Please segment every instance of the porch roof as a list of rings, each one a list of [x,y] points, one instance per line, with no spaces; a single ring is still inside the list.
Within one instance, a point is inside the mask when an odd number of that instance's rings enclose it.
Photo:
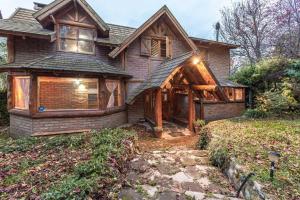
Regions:
[[[141,84],[133,91],[129,95],[126,102],[129,104],[133,103],[134,99],[140,94],[147,89],[156,88],[160,87],[167,78],[176,68],[181,67],[180,65],[182,64],[194,55],[193,51],[188,53],[184,54],[176,58],[171,59],[164,62],[160,65],[157,68],[147,80]]]
[[[15,70],[25,69],[47,71],[47,70],[54,71],[79,72],[83,72],[96,73],[108,75],[114,75],[119,76],[132,77],[121,69],[107,64],[100,60],[93,58],[80,57],[78,58],[73,56],[66,53],[57,54],[29,61],[23,62],[17,62],[9,64],[5,64],[0,66],[0,71]]]
[[[230,80],[219,80],[220,85],[223,87],[229,87],[242,88],[246,88],[249,87],[241,84],[239,84],[234,82]]]

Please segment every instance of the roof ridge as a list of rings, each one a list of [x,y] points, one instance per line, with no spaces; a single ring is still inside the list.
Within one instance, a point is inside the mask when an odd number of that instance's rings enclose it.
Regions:
[[[109,23],[107,23],[108,25],[119,26],[132,29],[138,29],[130,26],[117,24]]]

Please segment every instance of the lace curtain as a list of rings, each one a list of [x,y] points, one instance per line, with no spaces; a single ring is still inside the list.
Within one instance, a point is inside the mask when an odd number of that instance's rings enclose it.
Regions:
[[[110,94],[109,100],[107,106],[107,108],[111,108],[114,107],[115,103],[115,97],[114,95],[115,91],[118,87],[118,81],[112,80],[106,80],[106,86],[111,95]]]

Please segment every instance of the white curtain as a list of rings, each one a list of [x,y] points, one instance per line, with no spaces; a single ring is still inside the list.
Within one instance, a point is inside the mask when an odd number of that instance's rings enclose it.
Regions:
[[[111,94],[107,105],[107,108],[111,108],[114,107],[115,101],[114,93],[118,86],[118,82],[116,81],[110,80],[106,80],[106,86],[108,90]]]

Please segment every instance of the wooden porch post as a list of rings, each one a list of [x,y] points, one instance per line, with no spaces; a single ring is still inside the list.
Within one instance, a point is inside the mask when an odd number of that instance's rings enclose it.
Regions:
[[[14,40],[14,36],[11,36],[11,35],[7,37],[7,62],[9,63],[13,63],[15,59],[15,49]]]
[[[189,88],[188,93],[188,107],[189,111],[188,122],[188,129],[193,132],[194,131],[193,124],[194,120],[195,122],[195,107],[194,96],[193,92],[191,88]]]
[[[156,90],[155,95],[156,93],[155,98],[155,124],[158,129],[162,129],[162,91],[160,88]]]

